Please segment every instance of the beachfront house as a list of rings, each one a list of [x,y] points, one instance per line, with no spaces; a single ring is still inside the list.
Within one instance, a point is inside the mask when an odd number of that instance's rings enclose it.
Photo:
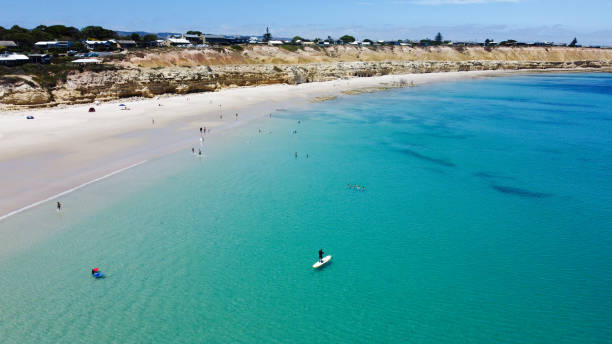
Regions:
[[[73,46],[73,42],[69,41],[40,41],[35,43],[35,47],[40,49],[42,50],[55,48],[53,49],[67,49]]]
[[[284,44],[284,42],[280,40],[271,40],[267,42],[269,46],[270,45],[280,45]]]
[[[251,44],[255,44],[259,43],[259,39],[260,38],[252,36],[254,37],[249,37],[248,43]]]
[[[102,41],[94,40],[86,40],[82,43],[90,50],[100,49],[104,49],[110,47],[113,43],[107,40]]]
[[[52,56],[49,54],[28,54],[29,62],[34,63],[43,64],[47,64],[51,62]]]
[[[204,39],[204,43],[211,45],[225,45],[234,44],[234,40],[223,35],[205,34],[203,35]]]
[[[136,48],[137,46],[137,42],[133,40],[116,40],[115,43],[117,47],[121,49],[125,49]]]
[[[190,44],[195,45],[199,45],[204,44],[205,40],[203,35],[199,34],[186,34],[181,38],[184,38],[190,42]]]
[[[0,40],[0,51],[7,51],[16,50],[18,46],[14,41],[4,41]]]
[[[4,53],[5,54],[0,54],[0,65],[8,66],[12,66],[24,64],[30,61],[29,60],[29,59],[26,55],[13,53],[12,54]]]
[[[191,42],[183,37],[168,37],[163,41],[163,45],[165,46],[178,47],[188,47],[192,45]]]

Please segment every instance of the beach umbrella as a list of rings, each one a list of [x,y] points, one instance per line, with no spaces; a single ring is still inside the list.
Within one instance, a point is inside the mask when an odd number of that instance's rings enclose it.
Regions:
[[[120,104],[119,106],[121,107],[122,106],[127,106],[124,104]]]
[[[94,272],[98,272],[99,270],[99,268],[94,268],[93,270]]]

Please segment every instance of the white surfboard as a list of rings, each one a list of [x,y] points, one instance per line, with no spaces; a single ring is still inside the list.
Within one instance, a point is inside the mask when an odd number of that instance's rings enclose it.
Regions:
[[[318,260],[313,266],[315,269],[320,267],[324,265],[329,262],[332,258],[332,256],[330,255],[326,256],[321,260]]]

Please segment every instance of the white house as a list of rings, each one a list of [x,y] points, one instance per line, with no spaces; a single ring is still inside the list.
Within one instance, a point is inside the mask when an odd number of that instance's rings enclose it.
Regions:
[[[69,41],[40,41],[35,43],[35,46],[38,48],[48,49],[49,48],[68,48],[73,45],[73,43]]]
[[[29,58],[25,55],[21,54],[0,54],[0,65],[5,65],[12,66],[21,64],[29,62]]]
[[[169,37],[164,41],[164,45],[168,46],[185,47],[191,45],[191,42],[185,38],[179,38]]]
[[[280,45],[284,44],[283,41],[279,40],[270,40],[269,42],[268,40],[268,45]]]

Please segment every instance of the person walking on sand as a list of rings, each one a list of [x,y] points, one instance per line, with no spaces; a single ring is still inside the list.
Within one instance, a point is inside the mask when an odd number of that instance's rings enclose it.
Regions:
[[[200,127],[200,132],[201,136],[203,133],[203,129],[204,128]]]
[[[238,120],[238,113],[235,114],[236,120]]]

